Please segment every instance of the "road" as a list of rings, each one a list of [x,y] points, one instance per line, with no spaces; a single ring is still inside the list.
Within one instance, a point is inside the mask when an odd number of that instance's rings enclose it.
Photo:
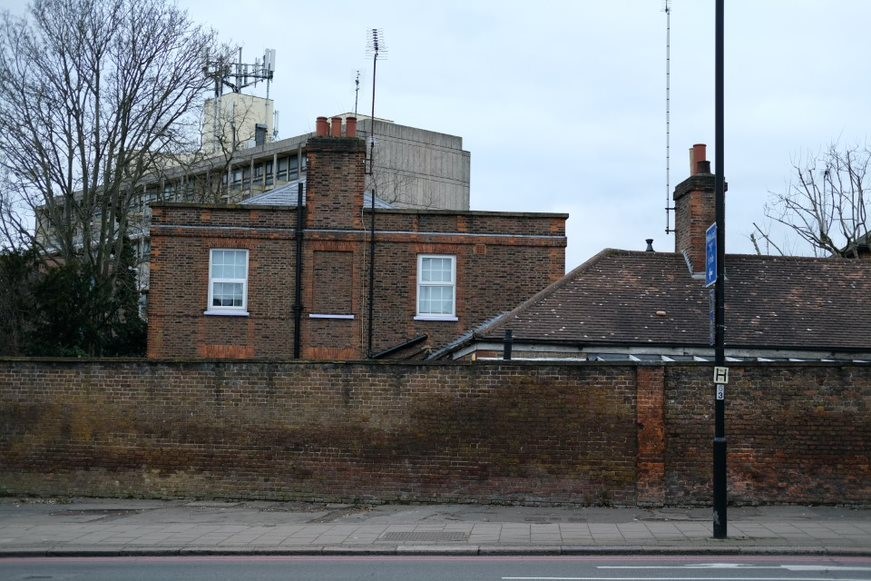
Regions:
[[[155,579],[163,580],[256,581],[290,580],[345,581],[355,580],[406,581],[454,580],[459,581],[644,581],[685,580],[730,581],[737,578],[747,581],[871,581],[871,557],[787,557],[611,556],[607,557],[587,556],[570,557],[548,556],[505,557],[395,556],[328,557],[300,556],[244,556],[218,557],[180,556],[173,557],[51,558],[8,558],[0,560],[0,579],[11,581],[55,580],[124,581]]]

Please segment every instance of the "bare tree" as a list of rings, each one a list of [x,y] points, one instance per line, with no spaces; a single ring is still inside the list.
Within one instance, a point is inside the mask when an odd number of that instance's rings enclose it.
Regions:
[[[210,83],[202,73],[202,58],[214,44],[214,34],[192,24],[182,10],[158,0],[35,0],[24,19],[4,12],[0,26],[0,166],[8,175],[0,196],[1,217],[6,235],[24,236],[32,247],[63,262],[79,261],[95,275],[111,279],[117,271],[128,232],[128,213],[137,196],[137,186],[161,158],[181,147],[196,134],[192,109]]]
[[[866,196],[867,171],[871,162],[870,148],[848,147],[841,149],[832,144],[822,155],[810,156],[802,163],[793,163],[794,179],[783,194],[773,193],[764,210],[769,223],[786,227],[789,233],[794,234],[815,256],[833,256],[856,257],[861,246],[868,244],[868,220],[869,202]],[[754,224],[755,232],[750,236],[758,253],[774,251],[782,255],[781,247],[774,243],[770,227]]]

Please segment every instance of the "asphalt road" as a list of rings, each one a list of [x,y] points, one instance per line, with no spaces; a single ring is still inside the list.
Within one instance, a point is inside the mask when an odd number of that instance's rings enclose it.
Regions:
[[[106,581],[160,580],[259,581],[288,580],[347,581],[351,580],[414,581],[454,580],[459,581],[644,581],[685,580],[726,581],[741,579],[747,581],[871,581],[871,558],[779,556],[765,557],[632,556],[588,557],[452,557],[446,556],[370,557],[311,557],[263,556],[207,557],[178,557],[52,558],[9,558],[0,560],[0,579],[5,581],[70,580]]]

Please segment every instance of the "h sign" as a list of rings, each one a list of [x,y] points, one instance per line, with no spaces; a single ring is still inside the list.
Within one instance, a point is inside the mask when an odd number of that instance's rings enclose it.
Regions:
[[[714,369],[714,384],[727,384],[728,382],[729,368],[727,367],[716,366]]]

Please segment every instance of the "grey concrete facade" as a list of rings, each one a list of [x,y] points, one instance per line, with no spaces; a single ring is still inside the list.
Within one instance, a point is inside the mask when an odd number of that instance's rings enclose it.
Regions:
[[[374,126],[375,144],[374,156],[375,164],[367,189],[371,191],[374,184],[377,196],[398,208],[418,208],[468,211],[470,207],[470,153],[462,149],[462,137],[411,127],[376,118]],[[372,123],[368,117],[359,120],[358,133],[368,142]]]

